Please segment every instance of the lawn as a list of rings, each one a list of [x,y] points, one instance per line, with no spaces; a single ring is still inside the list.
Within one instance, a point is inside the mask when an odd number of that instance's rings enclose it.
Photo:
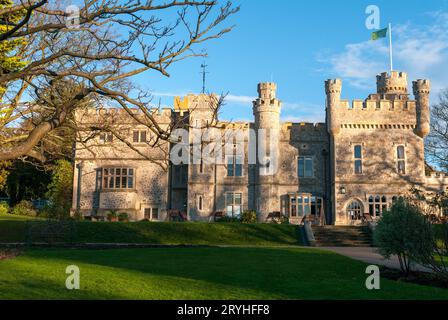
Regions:
[[[296,245],[301,244],[300,230],[297,226],[289,225],[261,224],[219,223],[200,223],[196,222],[182,223],[155,223],[145,222],[123,223],[95,222],[83,221],[74,223],[74,230],[65,235],[62,241],[70,241],[78,243],[118,243],[162,244],[175,245],[183,244],[202,245],[257,245],[261,246],[270,245]],[[25,242],[27,238],[27,218],[9,215],[0,217],[0,243],[15,242]],[[33,232],[32,242],[41,242],[45,241],[38,232]],[[31,221],[33,226],[44,226],[46,221]]]
[[[448,299],[448,290],[383,279],[381,281],[381,290],[371,292],[365,288],[365,272],[366,264],[329,252],[304,248],[247,248],[243,247],[223,248],[204,248],[136,249],[101,250],[59,249],[31,249],[18,258],[0,261],[0,299]],[[65,267],[73,264],[79,266],[81,274],[81,290],[70,291],[65,288]]]

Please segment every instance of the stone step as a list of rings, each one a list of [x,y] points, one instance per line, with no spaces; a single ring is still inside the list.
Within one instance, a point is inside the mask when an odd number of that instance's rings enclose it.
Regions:
[[[369,229],[365,227],[355,226],[326,226],[322,227],[318,226],[319,227],[312,227],[315,239],[316,240],[315,245],[319,247],[329,247],[333,246],[340,247],[346,247],[350,246],[357,247],[368,247],[372,246],[373,240]]]

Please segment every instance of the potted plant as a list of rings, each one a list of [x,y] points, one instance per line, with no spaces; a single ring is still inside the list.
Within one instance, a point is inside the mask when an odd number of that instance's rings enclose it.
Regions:
[[[109,222],[118,222],[118,215],[116,211],[111,211],[107,214],[107,218]]]
[[[118,216],[118,220],[121,222],[129,222],[129,217],[127,213],[120,213]]]

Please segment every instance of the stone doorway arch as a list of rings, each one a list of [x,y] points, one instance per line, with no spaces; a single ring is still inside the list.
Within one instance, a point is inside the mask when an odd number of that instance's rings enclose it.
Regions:
[[[364,213],[364,206],[362,202],[358,199],[350,199],[347,203],[345,208],[346,218],[348,223],[350,224],[354,224],[361,223]]]

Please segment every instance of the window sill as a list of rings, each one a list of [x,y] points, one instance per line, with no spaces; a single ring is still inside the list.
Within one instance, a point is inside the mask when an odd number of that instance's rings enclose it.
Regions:
[[[101,189],[100,192],[103,193],[135,193],[138,191],[135,188],[133,189]]]

